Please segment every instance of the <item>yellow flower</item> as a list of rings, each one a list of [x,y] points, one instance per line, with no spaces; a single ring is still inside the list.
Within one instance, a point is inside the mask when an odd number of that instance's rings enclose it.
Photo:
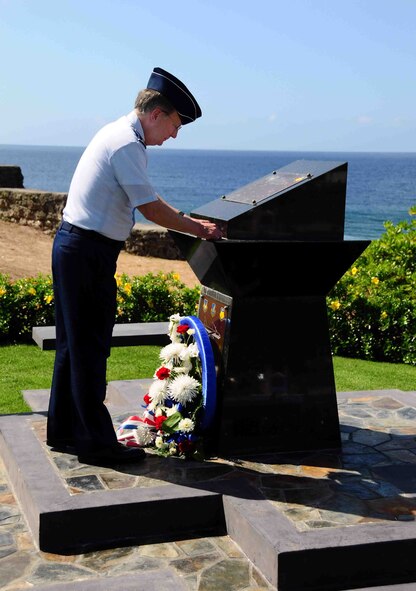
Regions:
[[[45,295],[44,297],[44,301],[48,304],[50,304],[51,303],[53,299],[53,295]]]
[[[330,303],[330,307],[331,307],[333,311],[337,311],[341,306],[341,302],[340,304],[339,300],[335,300]]]
[[[173,279],[177,281],[181,280],[180,279],[180,275],[177,273],[173,273],[172,276]]]
[[[117,287],[119,287],[122,283],[121,276],[116,273],[114,277],[115,277]]]
[[[6,295],[6,290],[4,288],[0,288],[0,297],[4,295],[5,293]]]
[[[351,270],[351,275],[354,276],[358,273],[358,269],[357,267],[353,267]]]
[[[374,285],[378,285],[379,284],[379,280],[378,277],[372,277],[371,281]]]
[[[388,315],[386,311],[382,311],[382,312],[380,316],[381,319],[385,319]]]
[[[125,294],[126,292],[129,296],[131,293],[132,287],[131,283],[125,283],[124,288]]]
[[[36,291],[34,287],[30,287],[27,292],[28,294],[32,295],[36,295]]]
[[[117,295],[117,301],[118,303],[122,303],[124,302],[124,298],[123,297],[119,295],[118,297]]]

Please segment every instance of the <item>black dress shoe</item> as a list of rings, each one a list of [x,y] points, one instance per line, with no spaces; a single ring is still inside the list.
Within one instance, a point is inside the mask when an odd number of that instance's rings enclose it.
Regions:
[[[66,453],[76,455],[76,450],[75,446],[72,441],[66,440],[52,440],[48,439],[46,442],[49,447],[51,447],[52,451],[57,451],[62,453]]]
[[[100,466],[105,466],[137,462],[142,461],[147,456],[143,449],[135,447],[127,447],[119,443],[115,444],[117,445],[98,450],[80,453],[78,459],[80,463],[89,464]]]

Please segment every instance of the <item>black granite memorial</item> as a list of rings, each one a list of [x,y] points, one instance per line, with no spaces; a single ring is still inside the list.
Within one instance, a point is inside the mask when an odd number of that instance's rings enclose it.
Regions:
[[[279,169],[262,178],[193,211],[191,216],[214,220],[222,225],[225,238],[219,241],[205,241],[177,232],[170,232],[202,285],[198,316],[209,333],[216,361],[217,377],[217,403],[215,420],[206,438],[207,453],[222,455],[250,455],[269,452],[335,449],[341,445],[334,377],[325,296],[371,242],[363,240],[344,240],[347,163],[300,160]]]

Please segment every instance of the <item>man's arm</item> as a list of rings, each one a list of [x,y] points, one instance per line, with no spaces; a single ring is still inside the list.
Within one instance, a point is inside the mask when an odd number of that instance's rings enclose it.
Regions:
[[[211,221],[203,219],[194,219],[187,215],[183,215],[176,209],[159,196],[157,200],[140,206],[137,208],[146,219],[154,223],[163,227],[194,235],[201,238],[210,239],[218,239],[222,238],[222,233],[218,225]]]

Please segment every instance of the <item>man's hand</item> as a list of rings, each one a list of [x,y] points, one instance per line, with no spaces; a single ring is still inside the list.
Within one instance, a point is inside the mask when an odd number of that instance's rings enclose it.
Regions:
[[[200,232],[196,235],[201,238],[209,240],[217,240],[223,238],[223,233],[220,227],[215,223],[211,221],[203,219],[194,220],[200,225]]]

